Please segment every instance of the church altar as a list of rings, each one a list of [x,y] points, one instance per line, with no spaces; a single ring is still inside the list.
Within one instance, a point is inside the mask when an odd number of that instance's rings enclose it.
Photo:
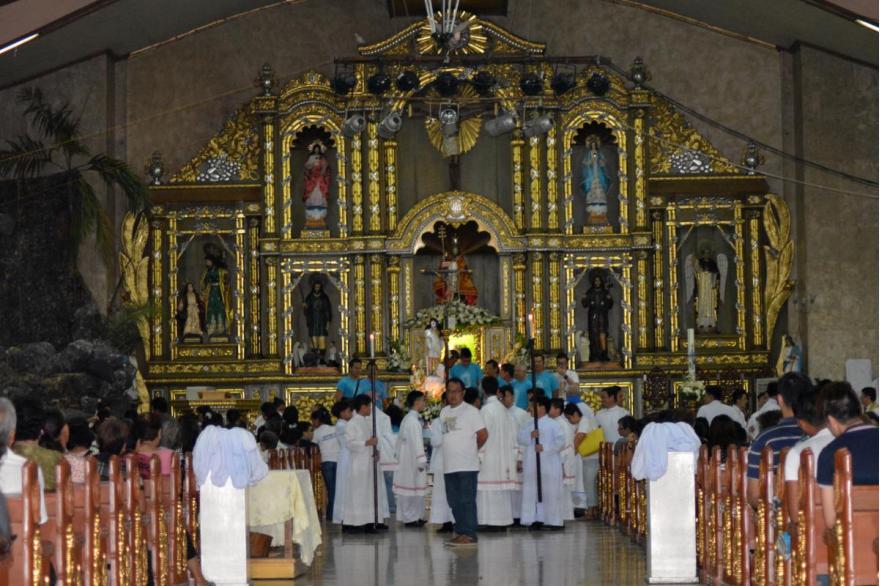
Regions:
[[[476,361],[502,360],[524,342],[531,319],[537,349],[552,359],[560,351],[574,357],[585,396],[608,384],[620,384],[632,409],[677,403],[672,383],[687,374],[687,331],[695,330],[696,366],[703,380],[743,385],[767,374],[783,330],[793,251],[788,207],[756,169],[759,156],[731,162],[664,99],[639,85],[640,61],[628,73],[603,58],[574,58],[568,85],[556,83],[563,58],[547,55],[545,45],[467,13],[468,37],[442,60],[425,21],[411,24],[392,37],[358,47],[357,57],[337,59],[333,78],[308,70],[280,88],[268,64],[259,72],[259,93],[240,107],[192,160],[167,178],[158,152],[150,164],[152,208],[147,216],[125,218],[120,267],[130,302],[155,308],[139,325],[146,352],[145,382],[152,393],[181,398],[191,386],[236,392],[242,400],[259,401],[278,395],[303,410],[331,402],[335,385],[351,358],[374,356],[392,394],[410,389],[410,366],[426,364],[424,325],[414,325],[419,312],[437,305],[436,274],[457,272],[456,299],[483,309],[493,320],[469,328]]]

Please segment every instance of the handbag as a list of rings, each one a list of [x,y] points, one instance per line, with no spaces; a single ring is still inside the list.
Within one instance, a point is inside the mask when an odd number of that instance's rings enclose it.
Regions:
[[[605,441],[603,428],[599,426],[585,436],[577,447],[578,454],[583,457],[587,457],[597,453],[599,451],[601,444]]]

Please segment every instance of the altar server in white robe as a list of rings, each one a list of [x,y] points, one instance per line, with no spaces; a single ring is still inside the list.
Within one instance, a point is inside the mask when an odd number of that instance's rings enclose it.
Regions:
[[[430,465],[433,481],[431,496],[431,507],[429,519],[429,523],[441,525],[439,533],[451,533],[453,529],[453,517],[451,509],[448,504],[446,496],[444,476],[444,466],[442,446],[443,439],[442,426],[438,417],[432,421],[430,427],[430,438],[432,449]],[[441,396],[441,404],[446,405],[446,396],[445,391]]]
[[[521,522],[524,526],[537,525],[533,528],[563,529],[563,494],[562,461],[560,455],[565,446],[565,438],[559,424],[548,416],[550,400],[538,392],[532,399],[532,408],[536,409],[538,418],[538,431],[533,426],[523,426],[518,433],[518,442],[524,449],[523,482]],[[542,502],[538,502],[536,454],[540,453],[541,467],[540,473],[542,493]]]
[[[572,436],[574,485],[572,488],[572,499],[576,517],[583,516],[586,505],[586,500],[584,490],[583,467],[582,459],[574,449],[574,438],[582,415],[577,403],[567,403],[564,410],[564,418],[570,428]]]
[[[498,379],[486,377],[483,381],[483,389],[488,394],[481,411],[488,435],[488,439],[479,452],[480,464],[477,487],[477,509],[479,526],[500,528],[512,525],[514,517],[511,506],[510,491],[517,489],[517,457],[516,428],[513,418],[498,397]],[[508,387],[507,392],[513,397],[512,389]]]
[[[514,516],[514,524],[520,524],[519,514],[522,508],[522,472],[523,452],[522,448],[518,444],[517,449],[517,467],[516,488],[510,492],[512,512]],[[526,411],[516,406],[515,401],[515,392],[507,395],[506,390],[502,400],[514,422],[514,427],[517,432],[524,426],[532,422],[532,416]]]
[[[565,404],[565,400],[558,398],[551,400],[548,416],[559,425],[564,437],[564,447],[560,455],[562,463],[563,492],[562,515],[564,521],[575,520],[572,494],[575,484],[574,466],[575,456],[573,446],[574,430],[563,415]]]
[[[406,398],[406,405],[409,410],[401,424],[397,440],[397,453],[398,459],[397,468],[394,472],[393,490],[397,501],[396,518],[408,527],[419,527],[424,524],[425,502],[424,498],[427,493],[427,458],[425,453],[420,414],[425,405],[424,393],[417,391],[411,391]]]
[[[343,516],[345,488],[350,470],[350,455],[345,434],[345,428],[353,413],[350,400],[342,399],[333,405],[332,413],[337,419],[335,426],[336,440],[339,444],[339,451],[337,459],[337,464],[334,507],[332,513],[332,519],[333,523],[341,524]]]
[[[390,417],[380,408],[376,410],[377,437],[379,442],[378,447],[380,457],[379,464],[380,475],[379,480],[380,487],[385,488],[386,494],[384,517],[390,517],[390,499],[394,498],[391,486],[393,482],[393,474],[397,467],[397,436],[394,434]]]
[[[373,496],[374,486],[374,458],[378,457],[374,450],[380,441],[372,432],[372,401],[368,395],[360,395],[351,400],[355,413],[345,428],[345,438],[350,454],[350,470],[345,488],[343,514],[342,520],[344,528],[354,529],[359,527],[366,532],[375,532],[377,528],[373,526],[375,517]],[[378,510],[378,523],[382,524],[387,516],[387,497],[380,471],[376,471],[380,475],[377,482]]]

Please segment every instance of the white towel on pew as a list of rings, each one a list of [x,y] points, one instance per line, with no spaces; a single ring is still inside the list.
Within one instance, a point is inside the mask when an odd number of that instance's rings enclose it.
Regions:
[[[193,469],[200,487],[206,482],[209,473],[214,485],[221,487],[225,485],[227,478],[231,478],[234,487],[240,489],[254,485],[267,475],[268,467],[262,458],[254,437],[250,432],[240,428],[225,429],[217,426],[208,426],[199,435],[193,451]]]
[[[697,459],[701,443],[692,427],[683,422],[673,423],[666,423],[649,423],[643,430],[637,443],[631,464],[631,473],[634,479],[641,480],[646,478],[653,481],[659,479],[667,472],[667,452],[692,452]]]

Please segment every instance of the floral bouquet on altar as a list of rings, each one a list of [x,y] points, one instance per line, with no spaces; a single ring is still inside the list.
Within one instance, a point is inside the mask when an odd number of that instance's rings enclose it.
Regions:
[[[687,376],[679,388],[680,403],[683,404],[695,403],[701,399],[705,392],[705,387],[704,382]]]
[[[430,422],[438,417],[443,406],[441,402],[439,400],[435,401],[429,401],[425,409],[420,413],[421,418],[426,422]]]
[[[485,309],[474,305],[468,305],[459,300],[453,300],[448,305],[448,317],[456,329],[460,328],[477,327],[493,325],[499,322],[500,318],[492,314]],[[442,324],[446,313],[447,305],[438,305],[418,311],[414,317],[405,323],[406,328],[420,327],[427,328],[433,318]]]
[[[408,369],[409,362],[409,358],[406,354],[403,346],[399,340],[391,340],[389,345],[390,349],[388,360],[388,370],[394,372],[400,372]]]

